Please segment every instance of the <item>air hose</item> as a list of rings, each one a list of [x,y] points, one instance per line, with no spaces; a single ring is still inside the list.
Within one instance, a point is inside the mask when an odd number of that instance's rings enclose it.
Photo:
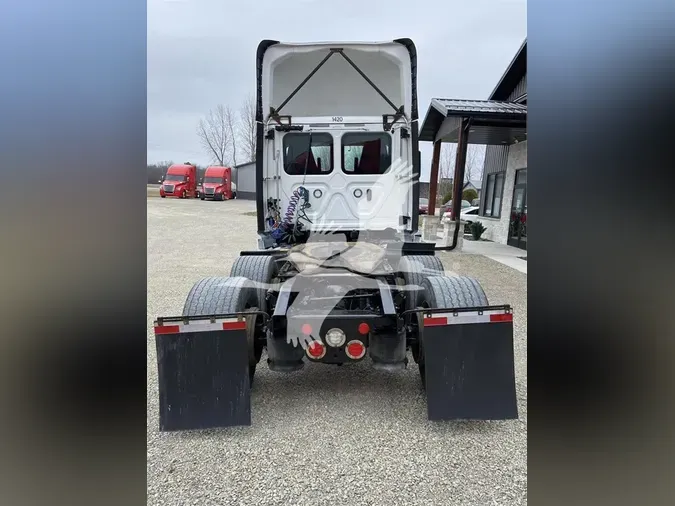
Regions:
[[[301,198],[304,200],[304,204],[300,208],[302,211],[307,206],[309,199],[309,192],[304,186],[300,186],[295,190],[291,196],[284,218],[284,222],[283,222],[286,227],[289,227],[295,224],[296,216],[296,212],[298,209],[298,204]]]

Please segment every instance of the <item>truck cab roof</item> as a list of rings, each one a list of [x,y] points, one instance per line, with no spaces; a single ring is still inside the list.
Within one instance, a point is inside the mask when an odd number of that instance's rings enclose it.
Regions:
[[[195,169],[195,166],[187,164],[174,164],[169,167],[167,173],[170,174],[183,174]]]
[[[265,114],[272,108],[282,114],[296,117],[371,116],[380,117],[384,114],[393,114],[401,105],[408,117],[413,110],[413,59],[409,48],[400,41],[378,42],[319,42],[305,43],[277,42],[268,47],[262,57],[262,104]],[[303,86],[293,94],[302,77],[309,75],[320,64],[322,65]],[[359,72],[364,73],[383,93],[378,93]],[[394,108],[387,100],[395,104]]]
[[[231,168],[230,167],[220,166],[210,166],[206,168],[205,175],[214,176],[220,176],[231,170]]]

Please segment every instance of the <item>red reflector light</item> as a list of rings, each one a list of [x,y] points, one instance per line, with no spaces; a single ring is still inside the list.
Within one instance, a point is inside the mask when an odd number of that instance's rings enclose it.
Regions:
[[[307,347],[307,353],[310,357],[314,359],[318,359],[322,358],[325,354],[326,350],[325,346],[321,342],[314,341]]]
[[[312,333],[312,329],[311,325],[306,323],[307,324],[303,324],[301,328],[302,333],[306,335],[310,335]]]
[[[423,326],[427,327],[432,326],[442,326],[447,325],[447,317],[425,317],[423,321]]]
[[[490,321],[493,322],[512,322],[513,320],[513,314],[511,313],[506,313],[504,314],[494,314],[490,315]]]
[[[246,330],[246,322],[244,321],[238,322],[240,321],[236,321],[234,322],[223,322],[222,324],[223,330]]]
[[[368,324],[364,322],[358,326],[358,332],[363,335],[365,335],[369,333],[370,332],[370,328]]]
[[[357,340],[353,340],[348,343],[345,348],[345,352],[348,357],[355,360],[361,358],[365,355],[366,349],[363,343]]]
[[[178,333],[180,332],[180,326],[178,325],[166,325],[162,326],[156,326],[154,327],[155,333],[155,335],[160,335]]]

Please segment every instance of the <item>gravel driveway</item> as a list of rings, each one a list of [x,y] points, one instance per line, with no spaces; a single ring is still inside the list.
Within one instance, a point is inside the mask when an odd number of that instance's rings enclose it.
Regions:
[[[481,256],[440,253],[447,271],[476,277],[482,284],[491,303],[510,303],[515,309],[516,375],[520,420],[499,422],[430,423],[426,419],[426,405],[416,364],[411,360],[408,370],[389,374],[372,370],[366,362],[336,367],[310,363],[301,371],[287,375],[268,371],[265,354],[258,367],[252,395],[252,427],[185,433],[159,433],[156,354],[151,322],[157,316],[180,315],[189,288],[203,276],[226,275],[241,249],[256,249],[254,202],[241,200],[221,202],[148,198],[148,350],[147,481],[149,505],[332,505],[514,505],[527,503],[527,431],[526,330],[527,324],[526,275]]]

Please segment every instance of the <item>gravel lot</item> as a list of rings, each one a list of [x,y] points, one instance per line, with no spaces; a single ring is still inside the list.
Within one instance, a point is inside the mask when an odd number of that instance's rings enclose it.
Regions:
[[[476,277],[482,284],[491,303],[510,303],[515,309],[516,370],[520,420],[504,422],[431,423],[426,420],[426,407],[417,367],[412,360],[408,370],[394,374],[373,371],[365,362],[340,368],[309,363],[302,371],[290,374],[273,373],[267,369],[265,354],[259,365],[252,394],[252,427],[185,433],[159,433],[156,354],[151,322],[157,316],[180,315],[187,292],[200,277],[227,274],[240,249],[256,249],[254,202],[241,200],[221,202],[148,198],[148,360],[147,469],[148,505],[250,505],[267,504],[322,505],[514,505],[527,503],[527,419],[526,336],[527,320],[526,275],[481,256],[441,252],[446,271]]]

